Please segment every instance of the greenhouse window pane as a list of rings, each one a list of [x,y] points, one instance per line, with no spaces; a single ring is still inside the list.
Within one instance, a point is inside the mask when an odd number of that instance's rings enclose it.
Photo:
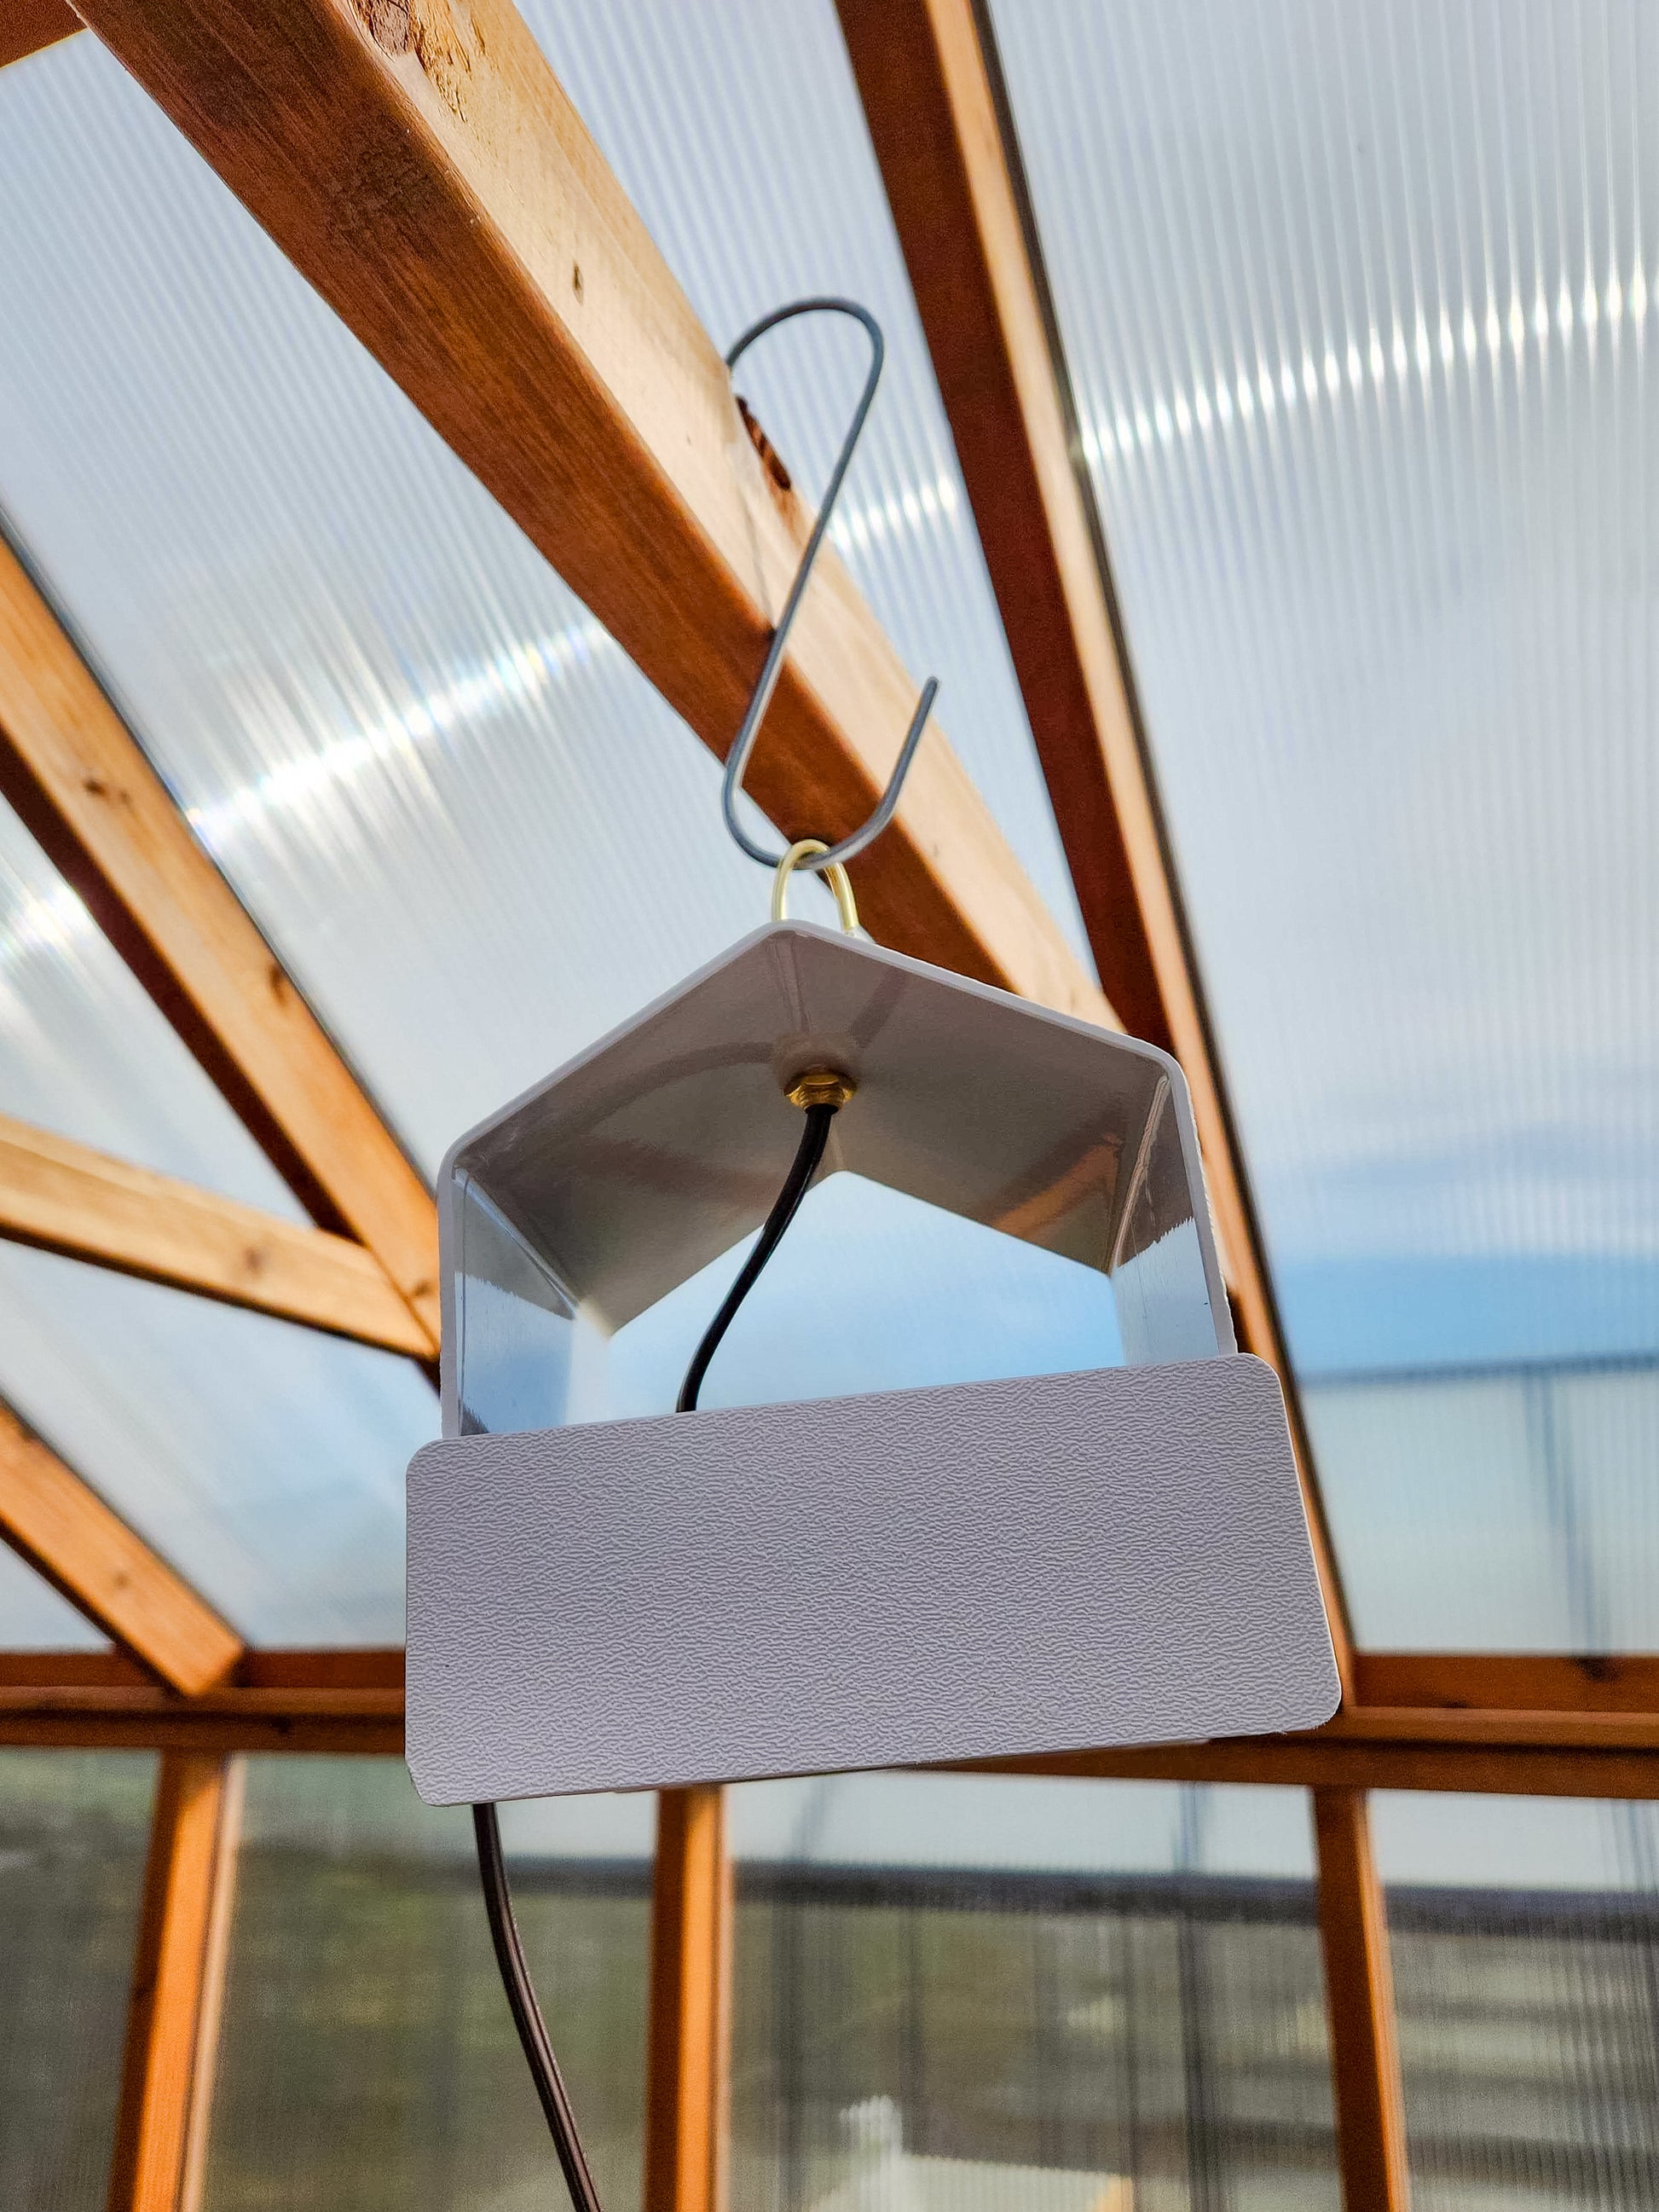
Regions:
[[[251,1643],[276,1644],[387,1644],[403,1641],[404,1471],[413,1451],[438,1432],[437,1394],[411,1362],[282,1322],[20,1246],[0,1243],[0,1395]]]
[[[1376,1645],[1653,1646],[1659,1637],[1659,1533],[1650,1505],[1659,1333],[1659,769],[1652,740],[1659,581],[1655,310],[1659,301],[1659,140],[1648,125],[1659,21],[1635,0],[1588,9],[1453,0],[1352,9],[1289,0],[991,3],[995,29],[1161,793],[1357,1627]]]
[[[251,1759],[204,2198],[206,2212],[279,2204],[288,2212],[497,2212],[559,2201],[563,2186],[497,1974],[481,1898],[468,1812],[429,1810],[416,1801],[401,1760]],[[653,1801],[644,1796],[504,1808],[503,1824],[525,1947],[604,2203],[621,2209],[640,2202]]]
[[[1499,2204],[1528,2212],[1580,2212],[1650,2207],[1659,2191],[1659,1808],[1646,1802],[1416,1796],[1372,1798],[1376,1848],[1388,1898],[1414,2204],[1419,2212],[1483,2212]]]
[[[3,1960],[3,2002],[0,2002],[0,2201],[9,2212],[92,2212],[104,2203],[112,2153],[155,1765],[147,1753],[0,1750],[0,1960]]]
[[[732,2212],[884,2206],[911,2212],[1125,2212],[1143,2204],[1335,2212],[1340,2203],[1306,1798],[1297,1790],[883,1774],[740,1786],[728,1796],[738,1883],[731,2172]]]

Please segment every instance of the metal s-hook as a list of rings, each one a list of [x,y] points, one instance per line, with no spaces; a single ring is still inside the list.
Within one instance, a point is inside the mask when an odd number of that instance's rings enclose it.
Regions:
[[[785,855],[769,852],[749,836],[738,819],[736,802],[764,717],[781,674],[787,639],[877,390],[884,362],[884,340],[874,316],[859,303],[836,296],[815,296],[794,301],[764,316],[741,336],[725,356],[730,371],[754,341],[781,323],[807,313],[835,312],[859,321],[872,342],[871,361],[862,393],[845,437],[738,732],[726,758],[722,788],[722,811],[727,830],[740,848],[755,861],[776,869]],[[828,871],[866,849],[890,823],[937,694],[939,679],[930,677],[923,690],[885,792],[866,823],[841,841],[798,861],[812,872]]]

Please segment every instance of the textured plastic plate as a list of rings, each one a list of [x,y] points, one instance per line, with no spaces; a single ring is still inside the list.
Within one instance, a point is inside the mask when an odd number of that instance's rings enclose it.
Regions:
[[[1338,1685],[1277,1377],[1259,1360],[1237,1357],[447,1440],[424,1447],[409,1468],[408,1760],[420,1796],[439,1804],[1305,1729],[1335,1711]]]

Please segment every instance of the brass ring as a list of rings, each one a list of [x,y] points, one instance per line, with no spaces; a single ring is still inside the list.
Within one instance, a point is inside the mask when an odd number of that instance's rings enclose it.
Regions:
[[[804,858],[830,850],[823,840],[808,838],[795,842],[783,854],[775,869],[771,901],[771,920],[775,923],[786,919],[786,897],[788,877]],[[836,861],[822,871],[832,891],[844,932],[849,935],[857,933],[859,921],[854,892],[844,865]]]

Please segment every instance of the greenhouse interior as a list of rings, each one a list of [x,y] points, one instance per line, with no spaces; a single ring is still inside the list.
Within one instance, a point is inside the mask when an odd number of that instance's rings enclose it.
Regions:
[[[33,2212],[1580,2212],[1659,2203],[1659,15],[1633,0],[0,0],[0,2205]]]

